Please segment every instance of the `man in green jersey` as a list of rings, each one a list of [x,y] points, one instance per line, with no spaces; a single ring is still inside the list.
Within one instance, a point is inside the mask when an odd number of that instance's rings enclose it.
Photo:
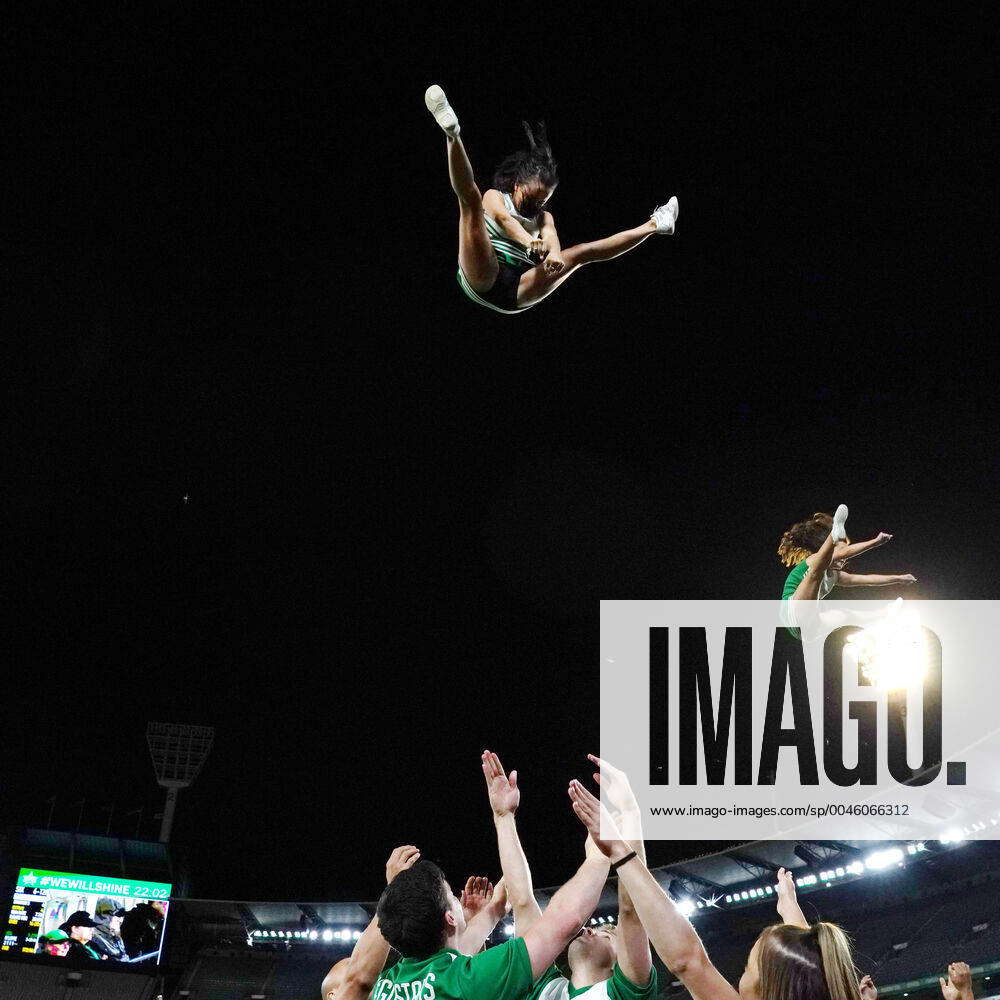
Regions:
[[[580,929],[569,945],[566,957],[570,972],[569,980],[553,964],[534,984],[528,1000],[652,1000],[657,994],[656,972],[652,965],[648,939],[623,884],[619,881],[619,912],[617,929],[609,925]],[[543,916],[532,891],[530,872],[517,834],[514,816],[520,799],[516,770],[507,777],[496,754],[485,752],[481,761],[497,832],[504,878],[514,911],[516,931],[521,934]],[[592,755],[589,759],[601,769],[594,777],[602,786],[624,829],[630,834],[629,846],[645,862],[639,807],[625,774]]]
[[[457,946],[464,954],[476,954],[507,910],[506,894],[502,881],[495,887],[484,877],[469,877],[461,901],[466,922],[466,930]],[[379,931],[378,922],[376,917],[368,926],[349,958],[342,959],[331,967],[321,986],[321,1000],[338,1000],[347,980],[352,961],[355,965],[350,988],[356,989],[369,979],[373,980],[383,968],[390,952],[389,946]],[[386,881],[388,885],[402,872],[413,866],[420,858],[420,852],[415,846],[405,845],[394,849],[386,864]]]
[[[402,956],[400,963],[368,980],[356,948],[337,1000],[364,1000],[370,988],[372,1000],[523,1000],[588,919],[597,904],[608,875],[609,861],[589,837],[585,858],[576,874],[554,895],[545,912],[526,930],[518,929],[519,935],[496,947],[468,957],[458,950],[467,926],[462,908],[437,865],[422,860],[397,876],[381,895],[376,918],[378,931]]]

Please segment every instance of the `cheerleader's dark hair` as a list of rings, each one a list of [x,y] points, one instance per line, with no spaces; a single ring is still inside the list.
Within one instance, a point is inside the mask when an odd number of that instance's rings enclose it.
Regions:
[[[544,122],[537,123],[533,128],[526,122],[522,122],[528,141],[528,148],[520,150],[504,159],[495,170],[492,187],[502,192],[513,194],[516,185],[528,183],[533,180],[537,180],[550,189],[558,185],[558,171],[547,136]]]

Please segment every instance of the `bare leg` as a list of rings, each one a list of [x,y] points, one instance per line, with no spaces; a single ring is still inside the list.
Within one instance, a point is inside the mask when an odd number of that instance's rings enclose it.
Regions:
[[[553,291],[573,273],[585,264],[613,259],[636,247],[656,231],[655,223],[651,220],[640,226],[600,240],[576,245],[562,251],[566,266],[560,274],[550,274],[540,265],[522,275],[518,289],[518,306],[522,307],[535,304]]]
[[[833,562],[837,543],[834,542],[831,533],[814,556],[808,570],[800,582],[791,598],[793,600],[816,600],[824,574],[830,567]]]
[[[458,199],[460,208],[459,239],[459,265],[472,288],[478,292],[488,291],[496,281],[499,269],[495,253],[489,238],[484,219],[481,193],[475,181],[474,173],[460,137],[448,136],[447,143],[449,174],[452,187]]]

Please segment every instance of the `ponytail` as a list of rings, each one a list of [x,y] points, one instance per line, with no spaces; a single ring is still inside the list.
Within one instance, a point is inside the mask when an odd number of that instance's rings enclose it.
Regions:
[[[830,1000],[858,1000],[858,990],[859,974],[853,960],[849,938],[841,928],[833,924],[821,922],[813,925],[810,929],[815,931]]]

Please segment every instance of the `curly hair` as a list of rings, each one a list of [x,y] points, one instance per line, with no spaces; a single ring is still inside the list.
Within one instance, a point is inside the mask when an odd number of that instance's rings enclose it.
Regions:
[[[558,182],[558,171],[547,136],[544,122],[537,123],[533,129],[527,122],[522,122],[528,141],[528,149],[522,149],[504,159],[495,170],[492,185],[495,189],[512,195],[517,184],[524,184],[536,179],[549,188],[554,188]]]
[[[822,512],[817,512],[807,519],[795,523],[783,533],[779,542],[777,553],[785,566],[791,567],[796,565],[819,549],[830,533],[833,522],[832,515]]]

